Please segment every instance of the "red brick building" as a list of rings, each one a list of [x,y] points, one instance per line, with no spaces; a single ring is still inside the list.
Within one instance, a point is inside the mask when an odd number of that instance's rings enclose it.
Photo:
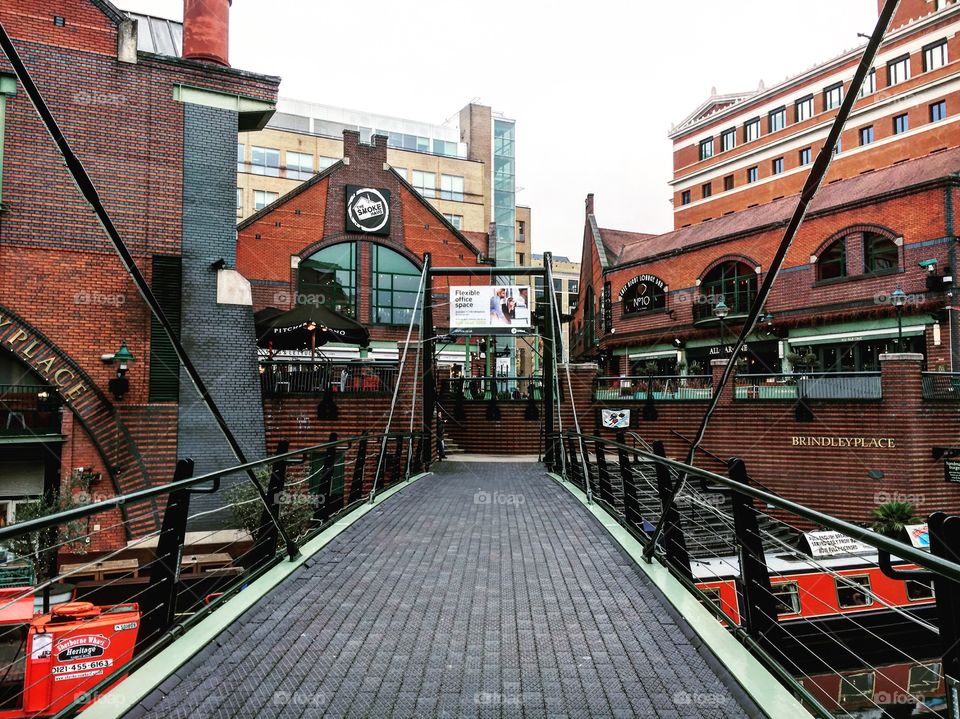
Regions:
[[[0,5],[0,19],[66,136],[92,178],[136,262],[152,286],[251,456],[263,455],[264,444],[250,306],[218,303],[218,288],[238,282],[234,274],[235,156],[237,130],[261,127],[273,111],[279,79],[231,69],[226,58],[228,1],[187,4],[183,56],[138,50],[138,24],[106,0],[24,1]],[[182,386],[176,359],[66,167],[6,57],[0,55],[0,428],[0,521],[14,521],[17,501],[57,488],[68,476],[80,477],[93,495],[110,495],[170,481],[176,457],[193,456],[200,470],[229,465],[234,459],[188,383]],[[127,525],[97,533],[98,541],[113,542],[154,526],[155,517],[140,505]],[[119,368],[111,358],[123,342],[135,357],[124,378],[130,383],[125,392],[110,391]],[[252,407],[235,397],[242,394],[255,397]],[[222,259],[225,270],[212,269],[210,264]]]
[[[930,464],[930,448],[956,435],[959,404],[952,380],[960,374],[955,293],[957,172],[960,167],[960,79],[960,4],[917,0],[902,2],[848,123],[828,174],[792,246],[758,324],[749,337],[729,402],[717,416],[706,447],[721,457],[750,452],[765,484],[863,520],[879,490],[956,502],[960,495],[944,483],[942,463]],[[674,454],[683,455],[685,445],[671,430],[691,437],[711,391],[712,361],[726,357],[769,267],[815,155],[820,150],[860,56],[854,50],[767,90],[712,97],[674,129],[674,231],[657,235],[601,229],[592,195],[586,199],[580,302],[573,316],[571,357],[598,362],[600,375],[595,394],[600,405],[643,404],[648,396],[662,407],[657,422],[644,422],[641,411],[632,413],[632,425],[645,436],[664,439]],[[908,431],[898,446],[912,449],[894,453],[849,447],[825,453],[773,437],[807,436],[811,427],[799,419],[818,421],[823,435],[868,437],[882,435],[892,422]],[[785,467],[810,467],[810,457],[831,468],[842,492],[828,498],[810,482],[811,472],[784,475]],[[880,356],[898,352],[918,355],[896,371],[910,372],[909,381],[895,382]],[[885,481],[865,486],[867,467],[886,477]],[[898,288],[906,295],[899,313],[892,296]]]

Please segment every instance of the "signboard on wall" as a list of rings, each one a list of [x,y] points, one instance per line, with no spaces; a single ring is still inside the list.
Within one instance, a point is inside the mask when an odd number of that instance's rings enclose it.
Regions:
[[[619,295],[622,305],[623,314],[627,315],[665,309],[667,287],[661,278],[646,274],[637,276],[628,281],[620,291]]]
[[[390,234],[390,191],[386,189],[365,187],[354,185],[345,185],[345,231],[385,236]]]
[[[617,410],[611,409],[601,409],[601,423],[604,428],[613,429],[629,428],[630,424],[630,409]]]
[[[613,333],[613,316],[612,295],[611,282],[606,282],[603,287],[603,324],[605,333]]]
[[[484,334],[489,335],[526,335],[532,333],[529,297],[529,288],[511,285],[502,285],[474,286],[450,286],[450,333],[454,335]]]
[[[875,550],[869,545],[835,531],[813,531],[804,534],[810,548],[812,557],[819,558],[843,555],[869,553]]]

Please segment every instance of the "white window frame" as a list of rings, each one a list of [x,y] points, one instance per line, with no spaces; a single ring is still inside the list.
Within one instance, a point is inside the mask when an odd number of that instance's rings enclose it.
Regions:
[[[923,48],[923,71],[927,72],[938,69],[946,65],[949,61],[947,40],[945,38]]]
[[[910,80],[910,55],[905,55],[890,61],[887,65],[888,73],[888,86],[894,86]]]
[[[714,139],[712,136],[700,141],[698,147],[698,155],[699,161],[703,161],[712,158],[714,153]]]
[[[304,180],[311,178],[314,173],[313,169],[314,163],[312,154],[297,152],[288,150],[286,153],[286,170],[288,178]],[[309,161],[307,167],[303,163],[304,158]]]
[[[412,184],[417,191],[424,197],[429,198],[436,198],[436,173],[422,170],[413,170],[412,179]],[[429,176],[429,185],[427,181]]]
[[[462,232],[463,216],[456,214],[448,213],[443,213],[444,218],[456,229]]]
[[[252,174],[275,177],[280,177],[280,149],[252,146],[251,161],[250,165]],[[258,152],[262,153],[264,159],[264,163],[258,164],[253,160]],[[276,156],[276,165],[269,164],[268,159],[274,152]]]
[[[261,190],[254,190],[254,210],[259,211],[273,203],[279,198],[279,194],[277,192]],[[264,203],[260,204],[259,199],[263,199]]]
[[[843,83],[837,83],[824,89],[823,93],[824,101],[824,111],[838,108],[842,105],[843,99]]]
[[[744,140],[745,144],[759,139],[761,135],[761,127],[760,118],[754,118],[744,123]],[[755,130],[752,133],[751,130]]]
[[[876,92],[876,68],[872,68],[868,73],[863,84],[859,92],[858,97],[863,97],[872,94]]]
[[[464,177],[445,174],[441,174],[440,199],[463,202],[464,198]]]
[[[721,152],[726,152],[735,149],[737,145],[736,140],[736,127],[722,131],[721,136]]]
[[[812,94],[799,99],[795,102],[795,119],[797,123],[802,122],[813,117],[815,109],[814,104],[814,98]]]

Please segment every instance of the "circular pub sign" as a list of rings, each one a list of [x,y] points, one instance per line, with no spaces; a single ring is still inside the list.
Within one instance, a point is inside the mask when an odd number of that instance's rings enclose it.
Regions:
[[[622,311],[624,315],[633,314],[664,309],[666,304],[666,286],[662,279],[652,275],[640,275],[628,281],[619,293],[622,304]]]
[[[346,186],[346,230],[352,232],[361,232],[369,234],[389,235],[390,206],[389,204],[390,196],[389,190],[355,186]]]

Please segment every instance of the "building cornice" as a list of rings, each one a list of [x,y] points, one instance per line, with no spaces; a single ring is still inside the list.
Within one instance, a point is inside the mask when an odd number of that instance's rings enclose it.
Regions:
[[[740,114],[751,103],[761,104],[784,91],[800,87],[819,75],[833,71],[862,54],[865,44],[847,51],[839,56],[818,65],[779,84],[758,92],[742,102],[734,104],[709,116],[688,125],[681,124],[669,132],[667,137],[672,140],[696,132],[705,125],[724,118]],[[886,37],[880,47],[881,51],[889,46],[924,30],[928,27],[952,16],[960,16],[960,4],[955,4],[914,21],[895,31]]]

